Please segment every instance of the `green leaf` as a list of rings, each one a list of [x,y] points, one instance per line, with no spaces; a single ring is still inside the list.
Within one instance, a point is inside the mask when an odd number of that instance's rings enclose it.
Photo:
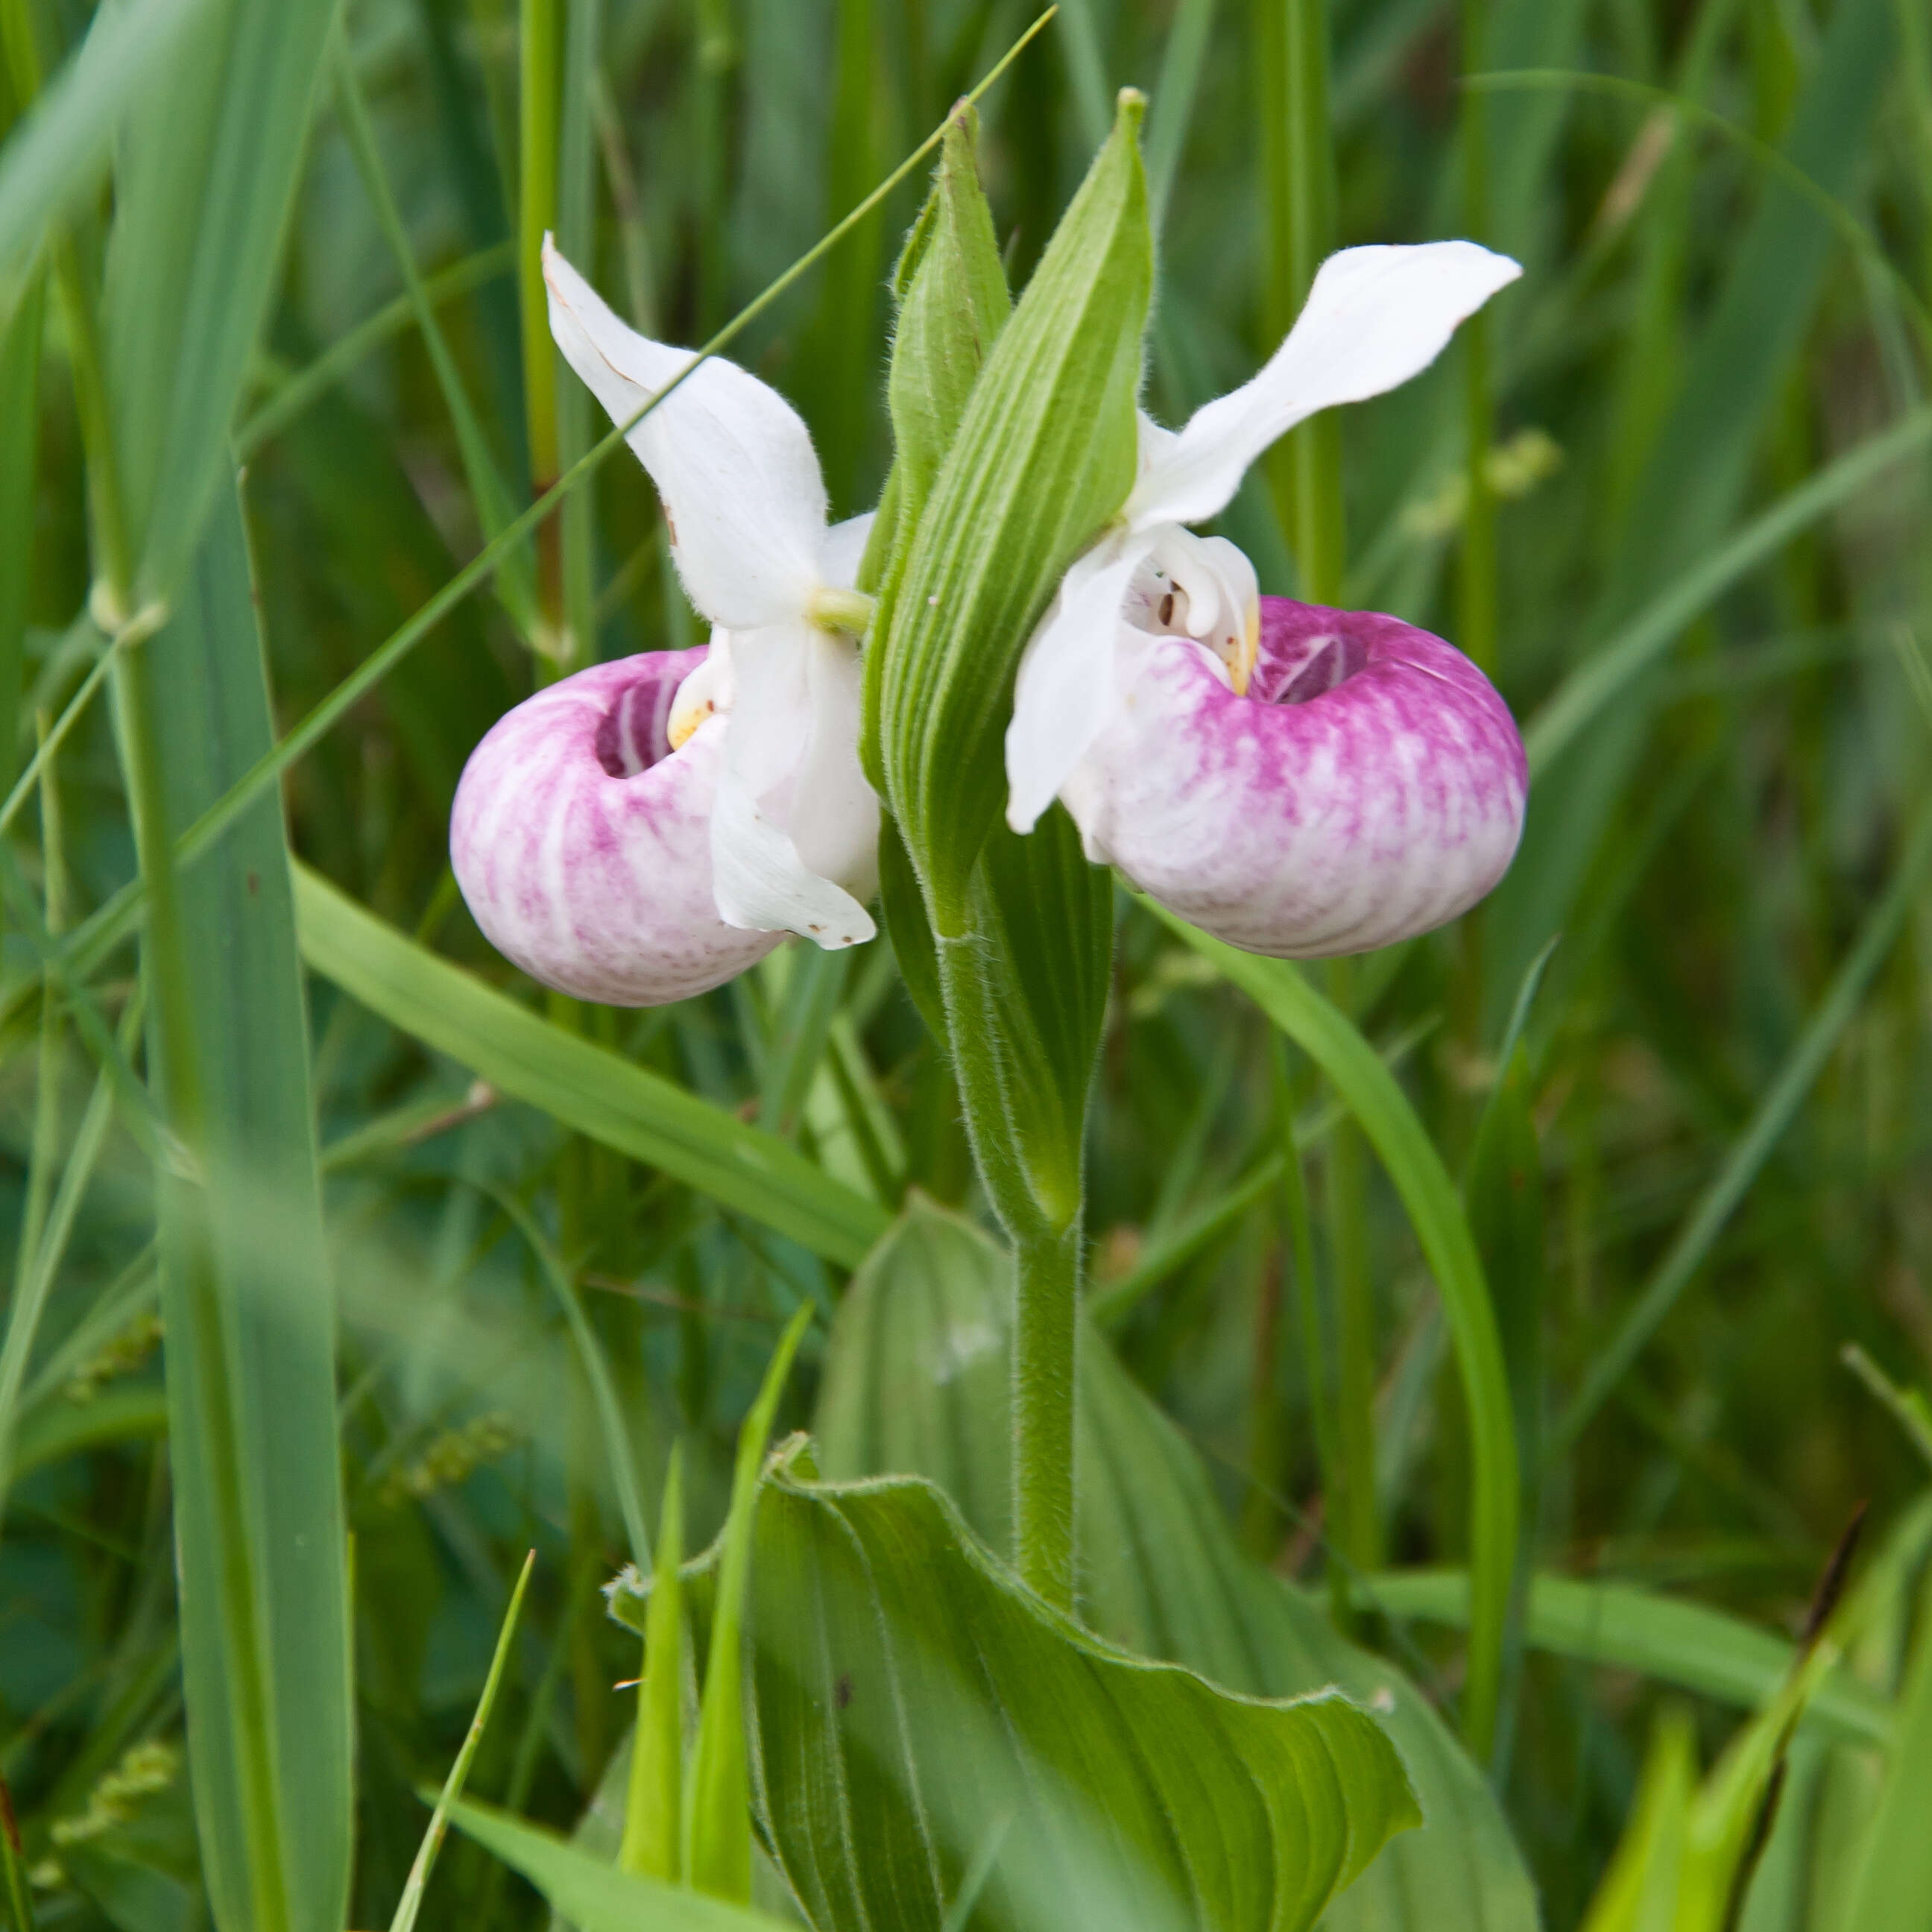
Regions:
[[[500,1628],[498,1639],[472,1720],[439,1796],[392,1921],[391,1932],[412,1932],[427,1886],[445,1836],[451,1808],[458,1802],[496,1696],[536,1558],[534,1549],[527,1554]]]
[[[184,1088],[199,1094],[200,1121],[184,1157],[198,1172],[163,1171],[158,1187],[172,1475],[189,1752],[205,1877],[216,1923],[226,1932],[339,1932],[346,1912],[352,1831],[348,1621],[334,1358],[334,1315],[315,1156],[308,1035],[280,802],[271,795],[251,808],[180,886],[182,940],[194,968],[172,993],[190,1015],[194,1064],[177,1064],[158,1019],[149,1033],[160,1099],[174,1120]],[[145,655],[167,823],[154,831],[171,838],[273,741],[239,502],[225,491],[168,626],[138,650]],[[158,949],[146,962],[151,980],[170,970]]]
[[[540,1891],[560,1918],[582,1932],[796,1932],[796,1928],[764,1913],[619,1870],[606,1860],[589,1856],[548,1831],[529,1825],[488,1807],[469,1802],[452,1805],[450,1816],[459,1828],[526,1878]]]
[[[760,1815],[778,1862],[814,1924],[938,1932],[976,1862],[990,1864],[967,1927],[1294,1928],[1308,1927],[1389,1838],[1418,1820],[1400,1760],[1373,1718],[1332,1690],[1288,1702],[1235,1696],[1181,1666],[1136,1657],[1102,1641],[1033,1594],[979,1545],[944,1493],[928,1482],[904,1478],[838,1486],[814,1480],[801,1443],[778,1458],[761,1491],[753,1578],[756,1744]]]
[[[1292,964],[1246,953],[1199,932],[1152,902],[1144,902],[1156,916],[1254,1000],[1270,1019],[1316,1062],[1359,1121],[1398,1191],[1440,1291],[1468,1414],[1472,1444],[1471,1543],[1475,1597],[1466,1700],[1466,1726],[1472,1737],[1486,1738],[1494,1720],[1520,1516],[1519,1469],[1507,1370],[1483,1267],[1458,1195],[1414,1112],[1388,1068],[1344,1015],[1313,990]]]
[[[1793,1666],[1796,1649],[1787,1640],[1714,1608],[1624,1585],[1540,1574],[1531,1583],[1526,1611],[1526,1640],[1532,1647],[1585,1664],[1635,1672],[1734,1706],[1754,1709],[1773,1696]],[[1359,1600],[1392,1617],[1467,1627],[1469,1601],[1468,1576],[1460,1570],[1385,1571],[1362,1580]],[[1892,1717],[1884,1700],[1848,1672],[1838,1670],[1825,1678],[1804,1709],[1804,1724],[1838,1742],[1864,1746],[1885,1744],[1892,1734]]]
[[[1090,1329],[1082,1336],[1078,1373],[1080,1614],[1096,1631],[1132,1651],[1175,1660],[1233,1690],[1258,1696],[1287,1697],[1334,1684],[1387,1714],[1384,1720],[1416,1786],[1425,1828],[1395,1838],[1322,1922],[1336,1932],[1534,1932],[1534,1895],[1488,1785],[1424,1700],[1395,1667],[1340,1639],[1312,1603],[1242,1553],[1200,1459]],[[948,1490],[982,1539],[999,1547],[1011,1521],[1006,1456],[1012,1264],[1001,1251],[968,1224],[917,1198],[854,1280],[842,1305],[823,1371],[818,1422],[827,1472],[845,1478],[903,1470],[927,1475]]]
[[[228,440],[273,284],[336,6],[334,0],[282,0],[267,8],[238,0],[205,7],[166,59],[152,58],[116,158],[115,216],[103,307],[119,480],[135,560],[134,604],[170,596],[228,468]]]
[[[710,1895],[742,1903],[750,1898],[752,1865],[747,1766],[742,1636],[752,1568],[760,1468],[792,1359],[814,1310],[810,1301],[800,1307],[773,1353],[758,1394],[740,1429],[730,1507],[723,1534],[711,1641],[689,1785],[683,1864],[689,1883]]]
[[[887,1222],[883,1208],[826,1175],[789,1144],[609,1052],[553,1025],[387,926],[304,866],[294,868],[302,955],[310,967],[403,1031],[466,1066],[503,1092],[549,1113],[562,1125],[652,1166],[842,1265],[856,1265]]]
[[[919,868],[934,920],[943,932],[963,932],[968,880],[981,845],[999,813],[1005,788],[1002,742],[1018,657],[1068,566],[1125,501],[1135,472],[1137,433],[1135,404],[1152,268],[1144,184],[1136,139],[1142,103],[1124,93],[1115,124],[986,363],[911,540],[904,565],[885,584],[868,648],[880,657],[874,712],[886,800]]]

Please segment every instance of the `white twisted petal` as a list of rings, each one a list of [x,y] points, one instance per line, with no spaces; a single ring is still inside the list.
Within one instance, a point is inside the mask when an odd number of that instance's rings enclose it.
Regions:
[[[736,364],[712,357],[631,432],[629,443],[654,480],[664,506],[674,557],[694,605],[712,622],[735,632],[787,621],[800,616],[818,579],[827,514],[825,488],[808,430],[784,398]],[[616,423],[625,422],[692,364],[693,352],[651,341],[625,325],[546,238],[543,256],[552,332],[562,352]]]
[[[1397,387],[1425,369],[1444,348],[1457,326],[1522,272],[1516,262],[1465,240],[1407,247],[1372,246],[1340,251],[1321,266],[1300,316],[1271,358],[1248,383],[1204,405],[1171,441],[1142,435],[1141,477],[1126,507],[1130,526],[1140,530],[1163,523],[1195,524],[1214,516],[1230,502],[1252,460],[1296,424],[1329,406],[1365,399]]]

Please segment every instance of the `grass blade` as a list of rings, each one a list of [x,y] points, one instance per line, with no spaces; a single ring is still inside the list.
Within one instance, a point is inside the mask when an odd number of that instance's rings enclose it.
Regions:
[[[274,280],[336,7],[335,0],[283,0],[270,9],[230,0],[197,14],[194,30],[147,82],[116,158],[116,208],[103,306],[116,455],[136,559],[135,584],[111,586],[133,608],[173,591],[230,469],[229,436]]]
[[[1522,734],[1533,776],[1541,776],[1612,702],[1730,587],[1797,536],[1932,440],[1932,406],[1914,410],[1893,426],[1861,443],[1790,492],[1678,578],[1562,685],[1531,718]]]
[[[1610,1342],[1595,1354],[1588,1374],[1553,1432],[1552,1454],[1574,1442],[1664,1321],[1699,1269],[1818,1078],[1914,906],[1932,857],[1932,804],[1921,808],[1889,886],[1868,916],[1857,940],[1749,1122]]]
[[[294,876],[301,941],[308,965],[404,1031],[458,1060],[502,1092],[548,1112],[562,1124],[660,1170],[843,1266],[854,1266],[887,1222],[881,1208],[832,1180],[792,1147],[614,1054],[545,1021],[388,927],[305,868],[297,866]]]
[[[204,1870],[216,1924],[226,1932],[339,1932],[346,1911],[351,1842],[350,1703],[344,1526],[334,1375],[334,1315],[315,1158],[307,1028],[280,805],[264,799],[180,890],[178,952],[155,939],[148,962],[157,1020],[149,1030],[160,1097],[195,1172],[160,1177],[163,1298],[188,1743]],[[272,734],[239,505],[226,496],[182,593],[178,616],[129,660],[143,670],[166,821],[143,831],[142,860],[226,785]]]
[[[458,1802],[486,1726],[506,1668],[525,1593],[535,1565],[536,1552],[529,1552],[514,1588],[472,1721],[442,1790],[391,1923],[391,1932],[412,1932],[427,1884],[446,1832],[450,1808]]]
[[[1586,1664],[1636,1672],[1736,1707],[1756,1710],[1768,1702],[1790,1678],[1800,1652],[1788,1640],[1708,1606],[1626,1586],[1543,1574],[1533,1579],[1529,1592],[1525,1636],[1530,1647]],[[1461,1570],[1421,1570],[1382,1572],[1361,1581],[1359,1600],[1394,1617],[1467,1628],[1470,1603],[1468,1575]],[[1848,1672],[1840,1669],[1828,1676],[1807,1707],[1804,1724],[1841,1742],[1884,1746],[1892,1737],[1893,1716],[1885,1700]]]
[[[759,1393],[740,1430],[730,1512],[726,1522],[698,1733],[691,1767],[683,1863],[688,1883],[699,1891],[739,1904],[749,1900],[752,1851],[745,1712],[742,1640],[757,1502],[766,1449],[794,1355],[814,1310],[808,1301],[795,1314],[772,1354]]]
[[[1197,930],[1149,901],[1149,910],[1244,993],[1318,1064],[1351,1108],[1397,1189],[1440,1291],[1468,1408],[1472,1447],[1471,1541],[1475,1587],[1464,1728],[1478,1757],[1486,1755],[1496,1712],[1505,1622],[1516,1556],[1519,1514],[1519,1473],[1508,1386],[1498,1330],[1480,1262],[1457,1191],[1406,1096],[1385,1066],[1344,1016],[1316,992],[1292,964],[1240,952]]]
[[[113,136],[123,116],[152,86],[153,70],[217,4],[217,0],[150,0],[149,4],[100,10],[83,45],[10,139],[0,162],[0,278],[10,272],[45,228],[78,203],[97,184],[106,166]]]
[[[683,1607],[680,1568],[682,1559],[682,1444],[678,1442],[671,1450],[664,1489],[651,1598],[647,1608],[644,1664],[618,1864],[626,1873],[675,1883],[682,1878]]]

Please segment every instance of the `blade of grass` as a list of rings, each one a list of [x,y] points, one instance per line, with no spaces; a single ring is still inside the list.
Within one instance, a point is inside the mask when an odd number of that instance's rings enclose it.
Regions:
[[[1618,1583],[1590,1581],[1545,1574],[1534,1577],[1529,1592],[1526,1634],[1531,1647],[1592,1665],[1631,1671],[1747,1709],[1762,1707],[1788,1681],[1799,1652],[1790,1641],[1718,1610]],[[1384,1571],[1360,1580],[1359,1600],[1391,1616],[1467,1628],[1470,1600],[1468,1574],[1460,1570]],[[1807,1720],[1846,1744],[1883,1746],[1892,1735],[1892,1712],[1882,1699],[1846,1670],[1833,1671],[1808,1708]]]
[[[510,494],[473,407],[416,261],[414,249],[391,190],[376,136],[345,36],[338,35],[334,44],[334,82],[339,118],[390,254],[404,282],[406,295],[428,351],[440,393],[454,426],[466,482],[486,537],[494,538],[502,532],[514,514]],[[499,597],[526,643],[533,638],[537,618],[535,580],[528,550],[516,549],[505,556],[495,580]]]
[[[1552,1454],[1559,1454],[1576,1439],[1664,1321],[1704,1262],[1804,1101],[1863,1000],[1869,983],[1890,951],[1932,868],[1932,803],[1917,814],[1888,889],[1868,915],[1856,942],[1741,1136],[1709,1183],[1666,1255],[1607,1344],[1594,1354],[1585,1378],[1552,1432]]]
[[[415,1858],[391,1923],[391,1932],[412,1932],[426,1887],[447,1831],[450,1810],[458,1801],[489,1718],[510,1652],[524,1599],[536,1562],[534,1549],[527,1554],[502,1620],[494,1654],[471,1724],[444,1784]]]
[[[682,1696],[684,1639],[681,1568],[682,1558],[682,1445],[673,1445],[664,1484],[651,1598],[646,1610],[644,1657],[618,1864],[627,1873],[676,1884],[682,1880]]]
[[[150,4],[98,12],[86,41],[10,137],[0,160],[0,278],[12,272],[46,227],[62,220],[95,187],[106,168],[115,132],[122,118],[151,86],[154,69],[210,13],[218,0],[150,0]]]
[[[1883,473],[1932,442],[1932,406],[1925,406],[1858,445],[1796,488],[1677,577],[1563,682],[1531,719],[1522,733],[1533,777],[1543,776],[1617,698],[1728,590],[1800,534],[1874,483]]]
[[[336,385],[351,368],[382,344],[404,332],[418,314],[416,296],[406,291],[348,331],[313,361],[290,374],[260,402],[236,433],[235,447],[237,460],[244,464]],[[475,290],[509,269],[514,263],[514,244],[506,242],[482,249],[422,280],[422,295],[432,308]]]
[[[1158,239],[1188,136],[1214,21],[1216,0],[1180,0],[1174,9],[1150,109],[1146,155],[1150,224]]]
[[[115,217],[102,302],[106,366],[114,446],[134,560],[133,583],[108,582],[109,593],[125,601],[118,619],[149,602],[166,602],[196,552],[202,528],[231,476],[229,438],[274,282],[336,8],[335,0],[284,0],[267,10],[226,0],[200,16],[194,32],[154,69],[117,148]]]
[[[226,1932],[337,1932],[346,1915],[351,1844],[350,1706],[343,1516],[334,1382],[334,1318],[314,1155],[306,1024],[279,802],[270,796],[232,830],[216,857],[182,885],[166,921],[159,893],[147,950],[150,1056],[159,1099],[187,1159],[158,1177],[172,1473],[189,1750],[204,1870],[216,1923]],[[140,745],[136,827],[144,872],[152,883],[171,866],[173,835],[272,735],[240,505],[230,490],[184,586],[176,620],[122,662],[140,681],[123,695],[124,742]]]
[[[638,1491],[633,1450],[603,1348],[584,1310],[576,1289],[554,1247],[528,1209],[513,1196],[500,1190],[489,1190],[490,1198],[516,1228],[532,1252],[564,1312],[596,1406],[604,1452],[634,1562],[641,1568],[650,1563],[650,1540]]]
[[[398,933],[299,865],[294,876],[299,933],[308,964],[401,1030],[464,1064],[498,1090],[551,1114],[560,1123],[661,1171],[844,1266],[855,1265],[887,1223],[880,1207],[832,1180],[794,1148],[614,1054],[552,1024]]]
[[[8,1303],[4,1342],[0,1345],[0,1511],[11,1481],[13,1444],[22,1408],[21,1394],[42,1316],[113,1118],[114,1087],[104,1072],[98,1078],[60,1174],[59,1183],[44,1228],[31,1246],[23,1240],[21,1260]],[[129,1001],[121,1023],[120,1042],[124,1052],[130,1052],[140,1034],[142,1004],[138,995]]]
[[[742,1635],[757,1502],[767,1443],[794,1354],[814,1311],[808,1301],[796,1312],[772,1354],[757,1397],[740,1430],[730,1510],[725,1527],[698,1732],[690,1770],[683,1864],[688,1883],[698,1891],[737,1904],[748,1903],[751,1892],[752,1847],[744,1702]]]
[[[1487,1756],[1495,1721],[1504,1625],[1516,1558],[1519,1510],[1519,1474],[1508,1388],[1501,1345],[1479,1257],[1457,1192],[1411,1106],[1387,1068],[1354,1026],[1289,964],[1242,952],[1200,932],[1150,901],[1148,910],[1255,1001],[1270,1020],[1314,1060],[1348,1106],[1396,1188],[1439,1288],[1468,1408],[1472,1461],[1470,1505],[1472,1564],[1476,1588],[1463,1728],[1478,1757]]]

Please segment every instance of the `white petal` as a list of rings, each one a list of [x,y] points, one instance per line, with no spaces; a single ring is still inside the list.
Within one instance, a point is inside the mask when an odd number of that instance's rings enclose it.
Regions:
[[[864,907],[841,886],[812,871],[802,859],[788,830],[796,803],[803,796],[814,736],[813,649],[818,634],[804,624],[788,624],[734,634],[732,646],[738,686],[736,704],[727,723],[724,760],[712,820],[712,855],[717,910],[727,925],[746,928],[791,931],[830,949],[872,938],[876,928]],[[855,758],[856,708],[852,714]]]
[[[1323,262],[1294,326],[1266,365],[1249,383],[1202,406],[1171,444],[1156,449],[1128,503],[1130,524],[1138,530],[1166,521],[1196,523],[1215,515],[1232,499],[1249,464],[1288,430],[1322,409],[1371,397],[1398,386],[1426,368],[1446,346],[1456,326],[1522,272],[1516,262],[1464,240],[1407,247],[1370,246],[1342,251]]]
[[[676,562],[693,603],[710,621],[734,631],[788,621],[800,614],[818,578],[819,552],[826,536],[826,495],[806,426],[783,398],[736,364],[712,357],[633,430],[628,440],[655,482],[664,506]],[[693,352],[650,341],[625,325],[546,238],[543,256],[552,332],[561,352],[617,424],[627,421],[693,362]]]
[[[821,543],[819,559],[819,572],[825,584],[834,589],[852,589],[878,514],[874,510],[832,526]]]
[[[1130,583],[1150,545],[1115,535],[1090,548],[1071,566],[1048,613],[1025,648],[1017,676],[1013,713],[1005,736],[1009,824],[1017,832],[1030,832],[1107,721],[1115,700],[1114,656],[1122,627],[1121,608]]]

